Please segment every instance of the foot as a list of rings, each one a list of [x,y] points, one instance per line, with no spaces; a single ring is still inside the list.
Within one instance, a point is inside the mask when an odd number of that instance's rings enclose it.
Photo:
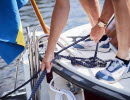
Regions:
[[[73,47],[79,50],[83,50],[86,51],[84,50],[89,51],[95,51],[96,47],[96,43],[90,39],[86,39],[88,40],[83,41],[78,44],[74,45]],[[101,52],[106,52],[110,51],[110,42],[109,44],[110,38],[105,39],[107,40],[101,41],[99,43],[99,47],[98,51]]]
[[[115,60],[110,63],[105,69],[98,72],[97,72],[95,77],[98,79],[103,80],[109,83],[114,83],[124,78],[126,78],[130,77],[130,63],[127,65],[121,60],[117,58],[115,58]]]

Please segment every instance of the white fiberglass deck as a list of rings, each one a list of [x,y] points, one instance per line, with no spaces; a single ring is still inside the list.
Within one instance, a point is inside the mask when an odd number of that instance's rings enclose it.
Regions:
[[[100,70],[102,70],[105,68],[88,68],[81,66],[74,66],[70,64],[72,63],[68,60],[64,59],[59,59],[61,60],[56,60],[57,62],[66,68],[75,73],[85,78],[90,81],[100,85],[102,86],[118,92],[128,96],[130,96],[130,78],[125,79],[121,80],[120,81],[113,84],[110,84],[97,79],[95,77],[96,72]],[[64,40],[59,39],[60,42],[65,46],[66,46],[71,43],[72,43],[72,38],[69,37],[84,36],[90,33],[91,26],[88,24],[89,25],[85,25],[74,28],[62,34],[61,37]],[[95,56],[94,55],[94,51],[80,51],[75,49],[75,48],[72,47],[68,49],[71,53],[71,55],[73,55],[77,57],[83,57],[87,58]],[[115,55],[116,55],[116,51],[114,47],[112,45],[111,48],[112,48],[110,52],[106,53],[102,53],[100,52],[98,53],[98,57],[104,60],[110,59],[114,59]],[[60,54],[67,55],[68,55],[68,52],[64,52]],[[60,48],[59,49],[60,51]]]

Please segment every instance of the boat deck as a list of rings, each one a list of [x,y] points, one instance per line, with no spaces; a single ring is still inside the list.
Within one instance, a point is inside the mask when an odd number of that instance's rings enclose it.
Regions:
[[[97,79],[95,77],[96,72],[100,70],[102,70],[105,68],[98,68],[100,67],[94,68],[88,68],[81,66],[72,65],[70,61],[63,58],[59,60],[56,60],[56,62],[58,63],[54,64],[53,70],[60,75],[66,79],[72,82],[73,83],[77,84],[79,86],[88,90],[91,90],[98,93],[98,94],[100,93],[102,95],[107,95],[107,97],[112,97],[116,99],[118,98],[119,99],[126,100],[130,99],[130,88],[129,86],[130,82],[130,78],[124,79],[121,80],[113,84],[108,83]],[[80,33],[80,36],[86,36],[84,35],[90,32],[90,26],[88,25],[83,25],[85,26],[75,28],[68,31],[63,34],[62,35],[60,40],[59,41],[65,46],[66,46],[71,43],[73,39],[69,37],[78,37]],[[64,52],[60,54],[66,55],[70,55],[70,54],[77,57],[83,57],[87,58],[95,56],[94,55],[94,51],[80,51],[72,47],[68,49],[68,51],[64,51]],[[116,54],[116,49],[112,46],[111,45],[111,49],[108,53],[104,53],[98,52],[98,57],[101,59],[106,60],[110,59],[114,59],[114,58]],[[62,48],[58,47],[59,50]],[[69,53],[67,52],[69,51]]]

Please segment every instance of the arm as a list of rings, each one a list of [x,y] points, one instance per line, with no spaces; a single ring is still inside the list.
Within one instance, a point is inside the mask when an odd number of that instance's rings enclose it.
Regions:
[[[50,35],[48,40],[48,44],[46,52],[42,62],[41,68],[43,71],[45,67],[47,70],[47,72],[50,72],[52,65],[52,63],[51,62],[54,57],[54,50],[56,46],[56,44],[61,33],[67,21],[70,7],[69,4],[69,0],[56,0],[56,2],[53,13],[51,23]]]
[[[113,14],[114,13],[113,6],[111,0],[105,0],[105,1],[102,12],[100,17],[100,21],[104,22],[106,25]],[[98,22],[92,29],[90,34],[90,38],[96,42],[98,42],[105,33],[105,28],[107,27],[100,27],[98,24]]]

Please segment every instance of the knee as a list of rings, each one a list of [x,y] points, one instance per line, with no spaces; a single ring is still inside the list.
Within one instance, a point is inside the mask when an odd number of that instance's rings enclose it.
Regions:
[[[58,7],[60,8],[58,9],[70,10],[70,4],[69,0],[56,0],[56,2],[55,6]]]

